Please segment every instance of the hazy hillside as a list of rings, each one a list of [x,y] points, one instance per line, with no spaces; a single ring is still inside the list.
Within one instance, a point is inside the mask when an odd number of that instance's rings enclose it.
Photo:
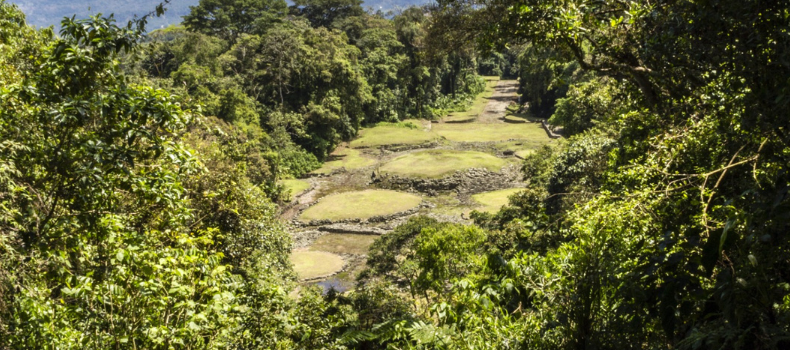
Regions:
[[[29,24],[41,27],[52,25],[58,26],[63,17],[69,17],[76,14],[78,18],[83,18],[96,13],[108,14],[113,13],[119,22],[125,22],[137,15],[142,15],[152,11],[162,0],[82,0],[72,1],[50,0],[14,0],[9,2],[17,4],[26,15]],[[189,7],[197,4],[200,0],[173,0],[170,5],[164,17],[152,19],[149,23],[148,29],[154,29],[181,22],[181,17],[189,13]],[[419,5],[429,2],[425,0],[372,0],[364,2],[363,7],[386,11],[413,5]]]

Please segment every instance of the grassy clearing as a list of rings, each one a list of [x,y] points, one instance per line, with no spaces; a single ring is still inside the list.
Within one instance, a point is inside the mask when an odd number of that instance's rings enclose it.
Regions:
[[[389,215],[408,210],[419,205],[422,200],[420,196],[388,190],[367,190],[363,191],[338,193],[322,198],[320,202],[304,211],[299,218],[303,221],[320,220],[365,219],[375,216]]]
[[[340,256],[328,252],[314,251],[297,251],[291,253],[290,260],[299,279],[311,279],[330,275],[343,269],[344,261]]]
[[[325,174],[329,174],[338,169],[343,168],[350,170],[362,168],[376,164],[377,160],[364,156],[359,150],[348,148],[339,148],[332,153],[328,159],[322,166],[322,167],[314,171],[314,173]]]
[[[279,183],[283,185],[290,194],[289,198],[293,198],[304,191],[308,189],[311,185],[308,181],[299,179],[289,179],[285,180],[280,180]]]
[[[484,91],[478,95],[468,110],[461,112],[452,112],[442,119],[446,122],[463,122],[469,120],[473,120],[484,111],[487,104],[488,104],[489,100],[495,91],[495,87],[500,82],[500,77],[490,76],[485,77],[486,82],[486,86]]]
[[[522,188],[510,188],[512,189],[507,189],[477,194],[472,196],[473,200],[482,205],[482,207],[476,209],[477,211],[494,213],[500,210],[502,206],[508,204],[508,197],[513,194],[523,190]]]
[[[507,164],[507,161],[486,153],[473,151],[435,150],[428,150],[408,154],[400,156],[385,164],[380,167],[380,172],[409,177],[426,178],[440,178],[451,174],[459,170],[465,170],[471,168],[485,168],[492,171],[498,171]]]
[[[431,131],[419,128],[413,129],[401,126],[387,125],[383,125],[367,129],[363,129],[360,133],[358,138],[350,142],[350,147],[355,148],[369,148],[387,145],[406,145],[427,143],[438,140],[438,136]]]
[[[433,130],[439,135],[451,141],[460,142],[479,142],[504,141],[514,139],[537,141],[548,143],[550,140],[540,125],[531,123],[521,124],[496,123],[484,124],[475,123],[459,124],[451,124],[445,123],[434,125]]]
[[[313,251],[324,251],[339,254],[367,255],[368,249],[378,236],[373,235],[351,234],[328,234],[318,238],[309,249]]]

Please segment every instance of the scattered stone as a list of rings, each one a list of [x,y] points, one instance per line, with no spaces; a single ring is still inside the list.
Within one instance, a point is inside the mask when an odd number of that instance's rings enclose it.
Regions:
[[[315,240],[327,233],[322,231],[314,230],[310,230],[300,231],[290,230],[293,241],[293,248],[296,249],[306,248],[313,244]]]
[[[342,223],[320,226],[318,230],[326,232],[335,233],[349,233],[356,234],[379,235],[383,235],[389,231],[378,228],[367,226]]]
[[[466,171],[457,171],[452,175],[439,179],[420,179],[416,178],[402,177],[395,175],[384,175],[378,176],[375,180],[379,187],[403,191],[416,192],[424,193],[428,195],[435,195],[441,191],[455,191],[461,194],[470,193],[476,193],[508,188],[519,182],[521,176],[518,170],[513,165],[505,168],[502,172],[493,172],[483,168],[473,168]]]

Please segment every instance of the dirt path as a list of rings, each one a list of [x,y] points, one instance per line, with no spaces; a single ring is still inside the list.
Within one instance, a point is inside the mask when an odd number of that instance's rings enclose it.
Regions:
[[[482,123],[501,123],[506,112],[506,108],[513,102],[518,102],[517,89],[518,91],[518,82],[515,80],[501,80],[497,85],[494,92],[484,110],[477,119],[477,122]]]

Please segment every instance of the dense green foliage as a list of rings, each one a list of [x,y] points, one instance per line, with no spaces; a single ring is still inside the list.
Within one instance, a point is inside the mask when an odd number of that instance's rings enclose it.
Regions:
[[[788,2],[578,1],[562,2],[531,0],[523,2],[497,1],[442,1],[434,10],[437,34],[475,42],[484,49],[512,43],[526,45],[520,59],[523,95],[535,114],[549,116],[572,136],[559,147],[542,149],[526,159],[525,168],[531,186],[511,199],[512,206],[496,214],[475,213],[475,222],[487,231],[486,261],[480,262],[449,250],[446,255],[480,266],[455,276],[435,298],[428,329],[441,340],[424,338],[422,331],[407,332],[392,341],[415,347],[458,348],[574,348],[784,349],[790,346],[790,298],[788,220],[790,213],[787,120],[790,41],[788,35]],[[445,233],[423,229],[413,239],[441,239]],[[417,263],[413,275],[422,276],[430,269],[418,264],[425,257],[415,257],[399,264]]]
[[[228,348],[251,349],[784,349],[790,347],[790,194],[790,139],[786,114],[790,103],[790,3],[755,1],[441,1],[427,17],[423,9],[408,9],[390,19],[362,12],[357,1],[300,1],[289,9],[275,1],[204,1],[193,9],[186,27],[158,31],[146,38],[132,25],[118,28],[111,19],[65,20],[60,35],[31,29],[15,6],[0,4],[0,348]],[[444,223],[418,215],[374,243],[357,289],[349,293],[321,295],[308,287],[293,293],[293,273],[287,261],[291,240],[277,220],[275,202],[282,194],[276,179],[308,173],[340,142],[355,136],[361,125],[436,115],[464,105],[482,85],[476,71],[520,76],[522,97],[532,113],[564,127],[568,139],[528,155],[522,166],[529,185],[497,213],[473,213],[474,226]],[[472,42],[484,51],[511,46],[481,61],[471,46]],[[239,3],[256,10],[238,12]]]
[[[144,15],[159,4],[162,0],[106,0],[102,1],[88,0],[71,1],[53,0],[17,0],[12,2],[19,6],[22,11],[26,13],[28,23],[40,27],[47,27],[53,25],[57,28],[64,17],[73,17],[82,18],[99,13],[107,15],[114,14],[117,19],[124,22],[133,19],[135,15],[140,16]],[[176,0],[168,4],[166,15],[156,18],[151,18],[149,24],[150,29],[164,28],[170,25],[177,25],[182,22],[182,17],[190,14],[190,7],[199,5],[200,0]],[[423,6],[429,1],[415,0],[368,0],[363,3],[363,8],[384,12],[395,11],[413,6]]]
[[[288,294],[295,286],[288,258],[292,242],[277,217],[276,201],[283,195],[276,179],[310,172],[342,140],[352,138],[363,123],[394,121],[413,113],[431,116],[443,108],[460,107],[481,87],[473,71],[448,67],[445,61],[422,61],[422,48],[414,45],[422,36],[423,11],[415,9],[393,21],[359,12],[336,14],[331,28],[311,27],[307,19],[287,16],[284,3],[207,1],[192,9],[185,28],[170,28],[145,37],[141,28],[148,17],[120,28],[112,18],[64,19],[60,35],[26,26],[24,15],[14,6],[0,1],[0,242],[0,348],[149,348],[342,348],[347,341],[340,335],[354,322],[350,307],[323,298],[311,289],[300,290],[298,300]],[[441,84],[454,74],[464,74],[468,81],[447,86]],[[413,97],[423,102],[410,105],[399,102]],[[347,32],[359,34],[350,45]]]
[[[287,16],[284,1],[205,1],[192,8],[192,14],[185,17],[185,28],[170,28],[152,33],[153,42],[147,45],[145,58],[136,68],[136,74],[147,82],[181,94],[192,109],[201,107],[203,114],[213,116],[242,128],[260,151],[278,155],[267,159],[267,188],[274,188],[273,181],[277,176],[299,176],[314,169],[341,141],[353,138],[362,125],[414,117],[435,118],[451,108],[463,108],[484,86],[474,71],[475,57],[467,55],[465,60],[427,58],[424,47],[426,18],[420,8],[410,8],[391,20],[365,13],[358,2],[341,3],[314,1],[298,2],[289,11],[298,16]]]

